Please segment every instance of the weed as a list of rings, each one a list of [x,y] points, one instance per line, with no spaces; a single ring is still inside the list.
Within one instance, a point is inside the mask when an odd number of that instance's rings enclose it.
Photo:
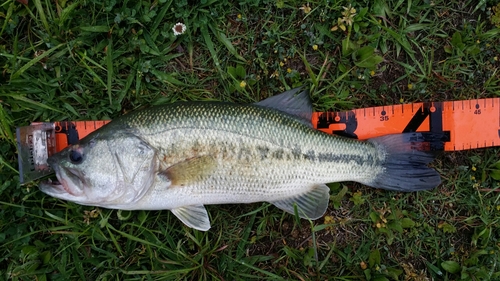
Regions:
[[[499,148],[443,154],[433,163],[444,181],[436,190],[407,194],[376,190],[352,183],[331,184],[331,204],[325,217],[313,222],[298,219],[267,204],[208,206],[213,228],[208,232],[199,232],[186,227],[167,211],[118,211],[81,206],[47,197],[38,190],[37,183],[19,184],[14,128],[38,121],[110,119],[140,107],[184,100],[220,100],[246,103],[260,100],[293,87],[309,84],[315,109],[320,111],[421,101],[436,101],[499,97],[500,37],[498,5],[489,1],[400,1],[386,0],[364,1],[237,1],[114,1],[110,0],[64,1],[33,0],[24,5],[19,1],[9,0],[0,4],[0,227],[1,278],[16,280],[106,280],[110,279],[153,280],[260,280],[264,279],[325,280],[496,280],[500,278],[500,209]]]

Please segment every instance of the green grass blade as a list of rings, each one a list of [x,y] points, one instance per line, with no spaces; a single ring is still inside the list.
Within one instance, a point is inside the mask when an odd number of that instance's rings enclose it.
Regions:
[[[2,26],[2,30],[0,32],[0,38],[1,38],[4,31],[7,26],[7,25],[11,19],[13,13],[14,7],[14,1],[11,1],[8,8],[7,13],[5,16],[3,25]]]
[[[108,26],[83,26],[79,28],[83,31],[91,32],[102,33],[106,33],[110,31],[110,27]]]
[[[200,31],[205,41],[207,47],[214,62],[216,68],[221,76],[221,77],[225,78],[226,76],[220,65],[220,61],[218,58],[217,53],[215,50],[214,44],[213,42],[206,26],[201,26]]]
[[[15,138],[12,132],[11,127],[13,126],[12,121],[8,114],[5,111],[5,109],[1,102],[0,105],[0,134],[1,138],[7,140],[13,144],[15,144]]]
[[[158,15],[155,19],[151,28],[151,32],[154,33],[158,28],[162,21],[163,19],[164,21],[165,16],[169,10],[171,3],[172,5],[173,0],[170,0],[163,3],[160,3],[161,9]]]
[[[14,93],[12,94],[3,94],[3,96],[5,96],[13,98],[13,99],[27,103],[31,105],[36,109],[37,107],[61,113],[63,113],[63,112],[53,107],[46,105],[46,104],[34,101],[24,96],[24,95]]]
[[[110,105],[114,104],[113,103],[112,90],[113,74],[114,76],[113,69],[113,60],[112,62],[113,55],[113,48],[112,39],[109,39],[106,51],[106,55],[107,75],[107,91]]]
[[[302,54],[299,54],[299,55],[301,58],[303,63],[306,68],[307,72],[308,73],[311,80],[315,87],[316,88],[318,87],[319,83],[319,82],[316,75],[312,69],[310,64],[307,60],[306,56]]]
[[[42,6],[41,0],[33,0],[33,2],[37,11],[41,21],[48,35],[51,35],[52,32],[46,17],[45,12]]]
[[[259,268],[252,265],[239,260],[234,259],[231,257],[229,258],[232,260],[238,263],[243,266],[253,270],[267,276],[267,278],[272,278],[272,280],[286,280],[286,279],[282,277],[267,271]]]
[[[44,52],[38,56],[37,56],[24,65],[14,73],[12,75],[10,80],[14,80],[24,73],[25,71],[48,56],[55,51],[65,45],[66,44],[62,43]]]
[[[230,40],[221,32],[212,29],[213,33],[216,35],[218,40],[226,47],[229,52],[239,60],[244,63],[246,63],[246,60],[240,55],[238,53]]]

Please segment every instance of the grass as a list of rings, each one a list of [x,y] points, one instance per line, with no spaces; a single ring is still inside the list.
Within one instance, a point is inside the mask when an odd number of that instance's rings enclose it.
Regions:
[[[82,206],[50,198],[39,191],[36,182],[20,186],[17,168],[15,128],[36,121],[107,119],[141,107],[184,100],[222,100],[242,103],[257,101],[299,85],[309,85],[316,111],[337,110],[420,101],[437,101],[499,97],[500,8],[495,1],[405,1],[387,0],[365,1],[238,1],[125,1],[89,0],[64,1],[29,0],[28,5],[8,0],[0,4],[0,139],[0,279],[25,280],[253,280],[265,279],[322,280],[500,280],[500,182],[494,179],[494,163],[500,160],[500,150],[496,148],[442,154],[433,164],[442,176],[443,184],[432,191],[407,194],[382,191],[352,183],[332,184],[330,207],[325,217],[313,222],[299,220],[267,204],[208,206],[213,228],[205,233],[186,228],[168,211],[123,212]],[[171,29],[178,21],[187,25],[186,34],[175,37]],[[350,5],[357,10],[355,14],[343,10]]]

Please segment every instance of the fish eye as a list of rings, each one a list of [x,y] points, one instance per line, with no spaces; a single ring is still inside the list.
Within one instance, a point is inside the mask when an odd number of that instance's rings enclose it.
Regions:
[[[72,163],[75,164],[79,164],[83,161],[83,157],[82,153],[78,150],[71,150],[69,154],[69,158]]]

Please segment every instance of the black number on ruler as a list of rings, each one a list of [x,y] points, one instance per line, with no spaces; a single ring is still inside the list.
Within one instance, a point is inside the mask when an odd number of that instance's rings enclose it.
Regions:
[[[356,115],[353,111],[347,111],[349,112],[344,112],[338,115],[331,112],[326,112],[321,114],[318,119],[317,128],[320,129],[328,129],[330,124],[346,124],[346,130],[336,130],[332,132],[333,134],[357,139],[359,137],[355,134],[358,124],[357,120]]]
[[[79,140],[79,137],[78,132],[74,123],[67,121],[64,121],[60,122],[61,127],[60,128],[56,128],[56,131],[66,134],[68,144],[72,145],[73,144],[77,144]]]
[[[481,114],[481,110],[479,104],[477,104],[475,105],[476,111],[475,109],[474,114],[479,115]]]
[[[386,115],[386,111],[384,110],[381,112],[380,121],[387,121],[389,120],[389,116]]]
[[[427,117],[429,117],[429,123],[430,131],[438,135],[442,134],[441,139],[432,141],[430,144],[430,149],[434,151],[438,150],[444,150],[444,142],[450,141],[450,131],[443,131],[442,116],[442,103],[436,103],[432,104],[428,103],[424,103],[424,105],[419,108],[405,128],[402,132],[416,132],[417,130]]]

